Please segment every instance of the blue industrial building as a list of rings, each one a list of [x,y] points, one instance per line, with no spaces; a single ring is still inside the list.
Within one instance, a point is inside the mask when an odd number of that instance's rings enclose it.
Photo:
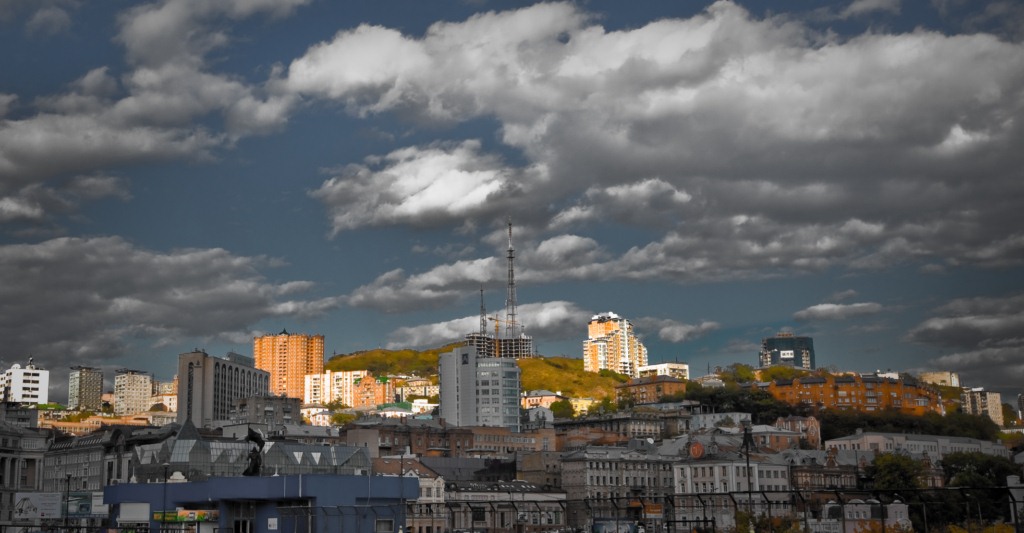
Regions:
[[[104,488],[104,503],[109,505],[111,526],[139,531],[191,531],[195,533],[213,533],[217,531],[230,531],[234,533],[275,533],[301,531],[305,533],[335,533],[339,531],[376,533],[405,531],[406,503],[419,497],[418,479],[412,477],[319,474],[255,477],[218,477],[196,482],[129,483]]]

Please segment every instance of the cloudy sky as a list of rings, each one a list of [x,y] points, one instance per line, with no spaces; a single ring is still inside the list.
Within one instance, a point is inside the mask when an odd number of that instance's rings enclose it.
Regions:
[[[784,330],[814,337],[818,366],[855,370],[959,371],[965,384],[1016,395],[1024,375],[1024,7],[1014,1],[937,0],[666,2],[583,1],[570,3],[273,0],[159,1],[0,0],[0,136],[0,366],[23,363],[30,357],[53,372],[53,397],[62,400],[69,365],[146,369],[162,380],[174,375],[177,354],[199,347],[219,356],[230,350],[251,355],[253,335],[282,330],[325,334],[328,355],[378,347],[436,347],[477,329],[481,286],[489,314],[505,307],[507,219],[513,222],[520,317],[542,354],[578,356],[590,315],[611,310],[633,321],[656,361],[688,361],[694,375],[736,362],[755,364],[759,339]]]

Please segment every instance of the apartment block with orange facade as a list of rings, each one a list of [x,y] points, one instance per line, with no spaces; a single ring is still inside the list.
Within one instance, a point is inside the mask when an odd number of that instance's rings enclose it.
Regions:
[[[588,324],[588,338],[583,341],[583,349],[584,371],[597,372],[601,370],[609,370],[635,378],[640,376],[640,368],[648,364],[647,349],[640,341],[629,321],[612,312],[608,312],[593,316]]]
[[[386,377],[374,377],[368,375],[357,380],[353,386],[351,407],[358,410],[373,409],[382,404],[395,402],[395,392],[394,383]]]
[[[268,372],[270,376],[269,391],[275,395],[281,395],[302,400],[305,396],[305,376],[309,374],[322,374],[324,370],[324,335],[291,334],[284,330],[280,334],[254,337],[253,354],[256,368]]]
[[[768,392],[776,399],[791,404],[803,404],[826,409],[845,409],[866,412],[894,409],[907,414],[922,415],[928,412],[944,413],[938,391],[912,378],[895,379],[870,375],[832,375],[824,374],[757,384],[752,385]]]
[[[663,397],[686,393],[686,382],[675,377],[664,375],[657,375],[633,379],[623,384],[616,385],[616,395],[619,400],[631,399],[636,404],[658,403]]]

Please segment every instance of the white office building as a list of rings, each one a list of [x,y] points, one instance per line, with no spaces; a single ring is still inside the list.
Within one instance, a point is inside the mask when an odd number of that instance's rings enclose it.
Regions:
[[[457,426],[487,426],[506,427],[515,433],[520,431],[519,411],[520,407],[521,373],[515,359],[479,356],[473,347],[460,347],[439,356],[440,409],[440,417],[450,424]]]
[[[36,367],[31,357],[24,368],[19,364],[15,364],[3,374],[2,382],[0,390],[0,401],[7,402],[33,404],[48,404],[48,393],[49,371]]]

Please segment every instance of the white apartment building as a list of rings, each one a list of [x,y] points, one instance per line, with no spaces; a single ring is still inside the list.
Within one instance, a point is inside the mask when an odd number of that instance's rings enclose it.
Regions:
[[[36,367],[31,357],[26,365],[23,369],[20,364],[15,364],[3,374],[0,386],[0,401],[7,402],[33,404],[48,404],[48,393],[49,371]]]
[[[116,416],[123,416],[148,411],[152,405],[153,388],[152,377],[147,373],[135,370],[121,369],[116,372],[114,383],[114,412]]]
[[[683,380],[689,380],[689,365],[685,363],[672,362],[668,363],[650,364],[639,367],[639,377],[647,377],[663,375],[672,377]]]
[[[309,405],[313,404],[324,405],[334,402],[339,402],[348,406],[353,406],[355,385],[359,380],[370,375],[367,370],[342,371],[332,371],[328,370],[321,374],[309,374],[305,376],[303,404]]]

